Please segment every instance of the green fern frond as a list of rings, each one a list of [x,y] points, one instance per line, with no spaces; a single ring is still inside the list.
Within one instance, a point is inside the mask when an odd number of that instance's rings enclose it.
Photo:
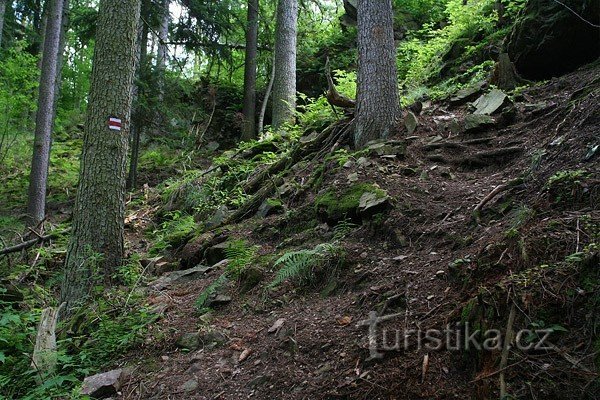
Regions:
[[[251,263],[255,256],[258,249],[256,246],[249,246],[245,240],[235,240],[229,242],[225,252],[226,257],[229,261],[227,268],[227,271],[235,278],[239,277],[247,266]]]
[[[282,256],[274,263],[274,267],[280,267],[274,279],[269,286],[271,288],[275,287],[288,280],[295,280],[303,282],[311,281],[314,276],[314,269],[320,264],[328,262],[330,258],[334,257],[337,253],[337,245],[330,243],[323,243],[316,246],[312,249],[307,249],[296,251],[286,253]]]
[[[214,294],[217,290],[223,286],[227,280],[227,271],[221,275],[213,282],[203,290],[197,299],[195,303],[196,309],[200,311],[204,309],[206,303],[210,296]]]

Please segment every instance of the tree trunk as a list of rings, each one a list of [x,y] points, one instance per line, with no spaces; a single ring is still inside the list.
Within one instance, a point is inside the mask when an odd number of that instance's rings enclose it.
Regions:
[[[258,134],[262,133],[264,126],[264,121],[267,107],[269,99],[273,86],[274,79],[275,75],[275,65],[273,60],[271,71],[271,75],[265,93],[261,106],[258,123]]]
[[[136,53],[137,31],[140,9],[140,0],[100,0],[90,93],[85,125],[79,184],[73,213],[72,234],[68,247],[65,263],[65,273],[61,293],[61,301],[66,303],[65,316],[69,316],[75,307],[85,302],[93,285],[102,280],[109,284],[112,275],[121,263],[124,255],[124,205],[127,151]]]
[[[273,90],[273,119],[272,124],[275,129],[282,127],[285,123],[294,123],[295,119],[296,93],[296,53],[298,0],[279,0],[277,10],[275,41],[275,76]]]
[[[256,138],[255,122],[256,106],[257,47],[258,43],[258,14],[259,0],[248,0],[246,41],[244,79],[244,89],[243,112],[244,118],[242,134],[242,140],[250,140]]]
[[[354,141],[356,147],[361,147],[370,140],[387,137],[392,133],[399,119],[400,115],[395,49],[393,27],[393,13],[391,0],[382,0],[376,1],[358,0],[358,68],[357,91],[357,105],[355,121],[355,134]]]
[[[54,120],[54,107],[60,37],[64,0],[51,0],[48,5],[47,20],[44,45],[44,53],[42,59],[42,66],[39,87],[38,107],[36,117],[35,135],[29,186],[27,213],[30,226],[35,226],[45,218],[45,212],[46,194],[48,171],[50,156],[51,136]]]
[[[144,128],[140,98],[144,95],[143,88],[138,84],[134,84],[133,98],[134,110],[132,114],[131,139],[131,153],[128,177],[127,182],[127,189],[131,190],[135,188],[137,183],[137,173],[139,154],[139,150],[141,135]],[[138,83],[144,77],[147,57],[148,33],[148,27],[141,18],[138,28],[138,38],[139,44],[136,51],[137,64],[136,69],[136,76]],[[142,0],[141,9],[141,13],[142,17],[147,18],[149,0]]]
[[[164,85],[166,64],[168,53],[168,48],[167,44],[168,38],[168,31],[170,18],[169,7],[169,0],[161,0],[161,10],[160,23],[158,35],[157,56],[158,88],[158,99],[160,104],[164,98]]]
[[[54,102],[53,119],[55,119],[57,111],[59,96],[60,98],[60,93],[62,78],[62,70],[64,59],[63,55],[65,50],[66,44],[66,35],[68,30],[70,15],[70,0],[63,0],[63,6],[61,22],[61,26],[59,40],[59,44],[57,58],[57,70],[55,82]]]
[[[8,0],[0,0],[0,47],[1,49],[4,25],[5,13]]]

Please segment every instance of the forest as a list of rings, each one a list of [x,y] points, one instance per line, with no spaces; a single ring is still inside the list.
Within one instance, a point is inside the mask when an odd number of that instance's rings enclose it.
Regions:
[[[465,399],[599,399],[600,383],[600,1],[589,0],[0,0],[0,400],[7,399]]]

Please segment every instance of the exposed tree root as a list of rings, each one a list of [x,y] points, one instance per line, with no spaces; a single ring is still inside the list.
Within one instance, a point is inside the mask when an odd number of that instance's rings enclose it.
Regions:
[[[487,195],[481,201],[473,210],[473,215],[478,223],[480,215],[482,209],[485,205],[499,194],[507,190],[519,185],[524,182],[522,178],[517,178],[512,180],[505,184],[499,185],[495,188]]]

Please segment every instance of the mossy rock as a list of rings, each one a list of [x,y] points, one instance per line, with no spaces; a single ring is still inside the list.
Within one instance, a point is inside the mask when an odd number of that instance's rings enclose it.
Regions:
[[[315,205],[317,214],[320,218],[330,222],[336,222],[345,219],[359,219],[360,215],[359,207],[361,204],[361,197],[364,201],[363,195],[368,194],[369,198],[379,206],[385,203],[389,203],[389,198],[386,191],[370,183],[359,183],[343,189],[339,194],[335,189],[330,189],[315,198]]]

